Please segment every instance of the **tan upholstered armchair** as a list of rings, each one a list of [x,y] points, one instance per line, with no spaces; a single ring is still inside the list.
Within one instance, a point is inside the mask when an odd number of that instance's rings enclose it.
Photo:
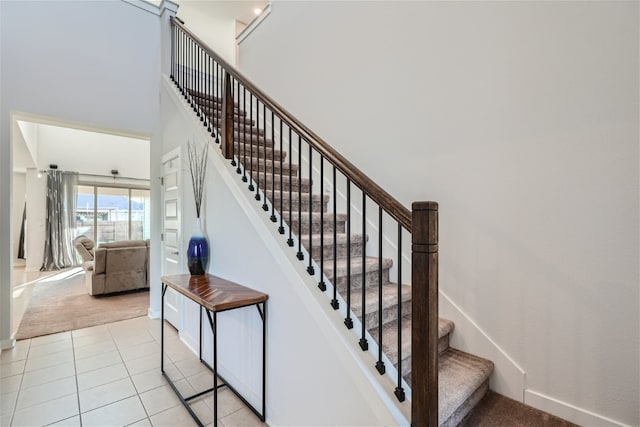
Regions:
[[[82,263],[86,274],[86,282],[88,293],[94,295],[105,294],[145,288],[149,288],[149,241],[139,240],[130,240],[101,244],[94,252],[94,260]]]

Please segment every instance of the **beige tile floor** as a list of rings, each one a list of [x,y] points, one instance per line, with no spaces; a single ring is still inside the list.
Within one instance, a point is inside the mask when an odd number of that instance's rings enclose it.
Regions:
[[[14,348],[0,353],[0,426],[187,426],[196,425],[160,372],[160,321],[141,317],[129,320],[20,341]],[[213,381],[212,374],[180,340],[172,327],[165,326],[165,370],[183,393],[191,393],[209,388]],[[218,425],[222,427],[243,426],[265,426],[229,389],[221,388],[218,394]],[[206,425],[213,425],[213,397],[210,393],[193,402],[192,408]]]

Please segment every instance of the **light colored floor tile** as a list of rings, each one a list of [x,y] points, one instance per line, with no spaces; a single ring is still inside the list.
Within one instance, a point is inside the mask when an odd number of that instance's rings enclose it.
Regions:
[[[20,410],[37,405],[52,400],[72,394],[76,395],[77,391],[75,377],[69,377],[26,389],[22,389],[21,388],[16,406],[16,410]]]
[[[166,380],[159,369],[155,369],[131,376],[138,393],[142,393],[160,386],[168,384]]]
[[[15,412],[12,423],[13,426],[42,426],[72,417],[78,414],[78,398],[76,394],[72,394],[64,397],[49,401],[39,405]]]
[[[259,418],[248,408],[245,407],[221,419],[225,427],[268,427],[266,423],[261,422]]]
[[[94,335],[102,335],[106,333],[109,334],[109,330],[107,325],[99,325],[75,330],[72,331],[72,335],[74,339],[76,338]]]
[[[182,380],[174,381],[174,384],[179,391],[182,395],[183,397],[187,397],[192,395],[196,393],[196,391],[190,383],[185,379],[180,379]]]
[[[77,376],[78,389],[81,391],[85,390],[109,383],[125,378],[129,376],[123,362],[81,374]]]
[[[26,362],[26,360],[18,360],[20,361],[10,362],[0,365],[0,378],[5,378],[11,376],[17,375],[23,373]]]
[[[241,409],[246,407],[242,401],[232,392],[229,389],[223,388],[218,390],[218,418],[220,419],[225,417]],[[209,394],[203,399],[210,408],[213,409],[213,393]]]
[[[151,421],[147,418],[145,418],[143,419],[128,425],[128,427],[150,427],[152,426]]]
[[[199,401],[195,401],[191,404],[191,408],[196,414],[200,420],[204,425],[208,425],[213,423],[214,418],[212,409],[201,400],[197,400]]]
[[[38,346],[43,345],[49,344],[61,341],[71,341],[71,331],[63,332],[60,333],[47,335],[34,338],[31,339],[31,348]]]
[[[75,375],[75,366],[73,362],[70,362],[50,367],[28,372],[24,374],[21,388],[25,389]]]
[[[113,351],[107,353],[85,358],[80,360],[76,360],[76,372],[79,374],[87,372],[109,366],[123,362],[118,351]]]
[[[195,359],[185,360],[180,361],[175,363],[176,366],[181,372],[187,378],[201,373],[210,372],[208,368],[196,358]]]
[[[198,426],[196,423],[187,411],[182,404],[154,415],[150,417],[152,425],[155,427],[194,426]]]
[[[0,395],[3,395],[16,392],[18,391],[21,385],[23,375],[19,374],[21,375],[16,375],[4,378],[0,381]]]
[[[150,370],[160,370],[160,356],[159,351],[158,353],[142,357],[137,359],[129,360],[125,361],[125,364],[131,376]]]
[[[192,351],[181,342],[177,340],[175,343],[165,342],[165,353],[175,362],[187,360],[193,360],[198,361],[198,355]]]
[[[143,330],[143,331],[129,335],[123,336],[118,335],[114,336],[114,340],[118,348],[122,349],[149,342],[155,342],[155,339],[151,336],[147,330]]]
[[[167,385],[165,386],[159,387],[140,394],[140,398],[148,414],[153,415],[178,405],[182,405],[178,397],[171,388],[171,387]]]
[[[157,342],[153,341],[133,346],[122,349],[120,349],[120,353],[124,361],[132,360],[143,357],[153,355],[157,355],[159,358],[160,352],[160,346]]]
[[[26,341],[18,341],[14,347],[10,349],[4,350],[0,353],[0,364],[3,364],[17,361],[26,359],[29,351],[29,343],[25,344],[20,344]]]
[[[15,404],[17,400],[18,392],[12,392],[14,393],[3,394],[0,400],[0,414],[12,414],[15,408]]]
[[[146,414],[138,396],[133,396],[128,398],[94,410],[82,414],[82,422],[83,426],[124,426],[146,418]]]
[[[81,413],[83,413],[118,401],[132,396],[136,395],[136,392],[132,382],[128,377],[124,379],[99,386],[91,389],[79,392]],[[136,418],[140,419],[141,417]]]
[[[73,341],[73,345],[76,350],[82,347],[95,344],[112,341],[111,335],[106,328],[102,331],[91,334],[83,335],[76,337],[74,334]]]
[[[76,415],[76,416],[59,421],[48,425],[50,427],[81,427],[80,415]]]
[[[52,353],[38,357],[28,357],[25,367],[25,372],[37,370],[45,368],[59,365],[70,362],[73,362],[73,349],[69,349],[58,352]]]
[[[63,351],[67,351],[71,349],[73,345],[72,341],[70,340],[63,340],[50,343],[42,345],[33,345],[29,351],[28,358],[30,359],[40,357],[47,356],[51,354]]]
[[[76,360],[80,360],[82,359],[99,355],[118,350],[115,344],[110,337],[107,341],[102,341],[100,342],[79,347],[74,349],[74,355]]]
[[[207,369],[205,372],[201,372],[195,375],[189,376],[187,379],[194,389],[200,391],[208,389],[213,387],[213,373]]]

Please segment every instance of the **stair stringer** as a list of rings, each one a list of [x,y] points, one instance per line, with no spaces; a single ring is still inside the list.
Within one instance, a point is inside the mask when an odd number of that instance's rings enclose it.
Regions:
[[[526,372],[476,323],[440,288],[439,293],[439,306],[440,316],[453,321],[456,326],[455,331],[450,337],[450,346],[455,348],[481,357],[490,360],[494,363],[494,369],[490,379],[490,389],[520,402],[524,402],[524,394],[526,386]]]
[[[165,130],[163,138],[192,138],[212,144],[205,197],[205,222],[212,249],[212,260],[209,272],[249,286],[269,294],[267,344],[267,422],[271,425],[409,425],[410,403],[398,403],[392,392],[395,386],[387,376],[380,376],[374,368],[375,361],[369,352],[361,352],[352,332],[343,327],[341,313],[331,309],[325,294],[317,288],[317,281],[305,271],[306,265],[299,260],[253,197],[228,161],[220,155],[218,147],[168,78],[163,76],[163,90],[181,117],[183,133],[170,135]],[[220,315],[218,344],[219,352],[218,368],[222,375],[253,404],[260,406],[259,383],[244,372],[238,372],[236,359],[249,356],[229,353],[239,341],[251,347],[249,353],[256,353],[252,364],[259,367],[261,346],[261,326],[253,310],[242,309]],[[197,331],[180,331],[193,348],[197,340]],[[188,324],[197,325],[198,313],[193,308]],[[225,326],[243,335],[224,335]],[[205,337],[204,357],[208,359],[208,342]],[[247,373],[259,376],[260,370],[256,368]]]

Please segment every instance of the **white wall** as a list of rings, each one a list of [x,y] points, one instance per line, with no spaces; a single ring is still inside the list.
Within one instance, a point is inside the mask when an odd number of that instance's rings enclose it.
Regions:
[[[408,207],[413,200],[434,200],[440,202],[440,287],[525,370],[527,396],[543,395],[547,398],[526,401],[554,412],[554,398],[576,420],[590,410],[592,423],[607,424],[607,418],[632,425],[639,425],[639,342],[638,39],[638,2],[405,2],[274,2],[271,15],[241,45],[240,70]]]
[[[26,196],[26,173],[13,173],[13,185],[12,212],[13,219],[12,230],[12,235],[14,236],[13,243],[13,249],[14,263],[17,259],[18,253],[20,232],[22,224],[23,212],[25,206]]]
[[[38,140],[38,168],[48,168],[48,164],[57,164],[59,169],[87,174],[93,174],[111,176],[110,171],[114,169],[118,170],[119,176],[143,179],[149,179],[150,167],[149,140],[99,133],[48,125],[39,125]]]
[[[203,215],[212,255],[210,272],[269,294],[267,341],[267,424],[275,425],[398,425],[398,421],[387,408],[385,401],[375,390],[379,376],[373,368],[375,362],[369,355],[347,344],[349,340],[357,341],[355,335],[342,326],[342,317],[330,308],[325,296],[317,290],[317,283],[306,273],[304,264],[300,263],[269,220],[228,161],[222,160],[218,146],[212,143],[207,176]],[[261,324],[255,308],[219,314],[219,364],[222,374],[259,407],[260,384]],[[163,143],[165,152],[186,141],[185,134],[199,142],[210,141],[199,120],[167,83],[168,90],[163,93],[162,103]],[[196,225],[192,194],[186,163],[183,159],[183,202],[181,207],[183,240],[187,242]],[[197,345],[198,307],[187,302],[181,338],[193,346]],[[367,358],[370,373],[358,366],[359,357]],[[205,345],[205,356],[210,357],[210,345]]]
[[[43,263],[43,258],[45,241],[46,223],[46,184],[47,180],[46,175],[42,174],[39,178],[37,169],[27,169],[26,176],[26,202],[28,215],[27,222],[25,243],[27,248],[26,271],[39,271]]]
[[[212,2],[182,1],[178,10],[177,16],[185,22],[186,27],[230,64],[235,65],[236,56],[235,29],[235,20],[224,12],[225,2]]]
[[[75,123],[82,127],[93,127],[126,133],[150,136],[156,131],[158,112],[158,88],[160,73],[160,31],[159,16],[125,2],[115,1],[76,2],[72,1],[1,1],[0,6],[0,60],[2,71],[0,80],[0,200],[11,200],[11,113],[19,112]],[[11,214],[9,206],[0,205],[0,299],[3,303],[0,321],[0,346],[11,345],[11,268],[12,252],[10,244]]]

